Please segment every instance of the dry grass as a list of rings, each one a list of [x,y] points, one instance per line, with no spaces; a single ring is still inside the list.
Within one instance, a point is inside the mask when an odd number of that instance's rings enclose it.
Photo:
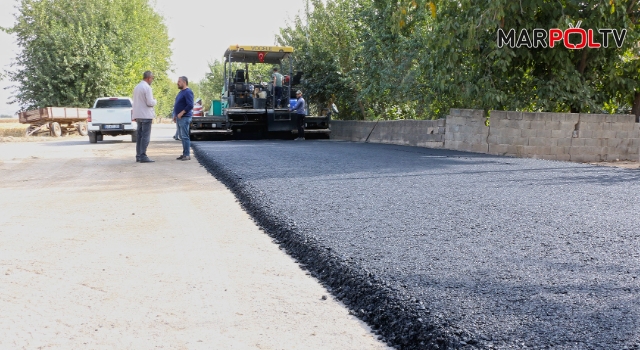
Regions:
[[[51,137],[47,131],[27,137],[26,135],[28,124],[22,124],[16,119],[6,119],[0,119],[0,142],[38,142],[54,140],[58,140],[61,138],[55,137]],[[62,137],[83,137],[75,133],[73,133]]]
[[[39,142],[58,139],[50,136],[48,132],[46,132],[28,137],[25,136],[26,130],[28,125],[19,123],[18,119],[6,119],[2,118],[0,121],[0,142]],[[72,137],[78,135],[70,135],[66,137]]]
[[[17,119],[0,119],[0,137],[5,137],[9,136],[14,137],[24,137],[26,130],[27,126],[19,123]]]

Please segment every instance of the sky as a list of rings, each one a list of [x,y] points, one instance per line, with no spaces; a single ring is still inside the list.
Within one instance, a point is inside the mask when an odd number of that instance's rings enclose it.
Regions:
[[[303,14],[304,0],[281,0],[271,1],[263,0],[223,1],[201,0],[149,0],[152,5],[165,19],[169,35],[173,39],[172,48],[172,68],[174,72],[169,75],[174,79],[184,75],[191,81],[198,81],[204,77],[208,68],[208,62],[222,58],[225,49],[232,45],[275,45],[275,35],[279,33],[279,29],[292,21],[296,14]],[[17,55],[18,48],[13,37],[0,31],[0,71],[6,70]],[[4,89],[12,84],[8,79],[0,80],[0,115],[13,115],[18,109],[17,105],[8,103],[11,99],[11,90]],[[0,0],[0,27],[11,27],[19,0]]]

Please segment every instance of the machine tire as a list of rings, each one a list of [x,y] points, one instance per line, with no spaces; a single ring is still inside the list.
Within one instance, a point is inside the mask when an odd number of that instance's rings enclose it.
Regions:
[[[87,136],[88,132],[87,126],[86,124],[81,122],[82,123],[78,123],[76,126],[78,133],[82,136]]]
[[[92,143],[97,143],[97,134],[94,132],[88,132],[89,142]]]
[[[59,123],[57,122],[51,122],[50,125],[50,132],[51,136],[56,137],[61,137],[62,135],[62,129]]]
[[[135,143],[137,140],[137,131],[136,131],[132,133],[131,136],[131,142]]]

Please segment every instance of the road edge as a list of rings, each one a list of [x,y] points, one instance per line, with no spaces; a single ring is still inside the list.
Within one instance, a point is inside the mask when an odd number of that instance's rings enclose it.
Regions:
[[[206,156],[207,152],[195,143],[192,146],[196,158],[203,167],[234,194],[242,207],[265,232],[283,249],[324,286],[337,299],[347,306],[352,314],[368,324],[381,341],[399,349],[442,349],[475,348],[475,336],[457,328],[445,319],[431,314],[427,305],[420,304],[417,300],[411,300],[408,294],[394,288],[354,262],[338,256],[314,238],[308,236],[291,221],[271,210],[272,206],[264,193],[255,189],[239,176],[211,157]]]

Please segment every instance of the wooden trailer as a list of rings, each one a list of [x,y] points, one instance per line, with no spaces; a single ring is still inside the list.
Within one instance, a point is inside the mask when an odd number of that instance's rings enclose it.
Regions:
[[[29,124],[25,133],[26,136],[48,132],[52,137],[59,137],[65,134],[76,132],[83,136],[88,135],[86,122],[88,115],[88,109],[84,108],[50,107],[38,109],[19,113],[19,122],[25,124]]]

